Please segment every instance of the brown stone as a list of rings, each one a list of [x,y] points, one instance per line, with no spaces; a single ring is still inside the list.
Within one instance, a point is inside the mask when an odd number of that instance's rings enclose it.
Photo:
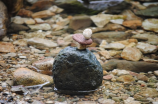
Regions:
[[[30,16],[34,13],[33,12],[25,9],[20,9],[18,13],[17,14],[18,16],[25,17],[32,17]]]
[[[85,16],[74,16],[70,21],[69,27],[75,30],[82,29],[83,29],[90,26],[92,23],[92,22],[89,16],[83,15]]]
[[[2,42],[0,42],[0,52],[15,52],[15,51],[14,47],[12,43]]]
[[[122,69],[131,71],[136,72],[143,72],[154,71],[158,69],[158,64],[156,63],[151,63],[142,61],[132,62],[134,61],[119,60],[114,59],[110,60],[107,62],[103,64],[102,63],[103,70],[107,70],[108,71],[115,69]]]
[[[46,18],[52,16],[54,16],[56,14],[54,13],[49,10],[45,10],[43,11],[37,12],[32,14],[32,18]]]
[[[26,68],[20,68],[16,70],[13,72],[13,77],[16,84],[19,85],[29,86],[33,85],[42,84],[46,82],[49,82],[49,85],[53,84],[53,78],[50,76],[38,73]]]
[[[135,81],[134,77],[131,75],[123,75],[119,77],[118,76],[117,81],[118,81],[126,83],[130,83]]]
[[[35,3],[29,8],[28,9],[35,11],[39,11],[48,9],[50,7],[54,4],[54,0],[39,0]]]
[[[141,51],[139,49],[131,47],[126,47],[121,54],[121,57],[124,59],[134,61],[139,61],[141,59],[142,55]]]
[[[123,25],[130,28],[135,29],[138,27],[142,26],[142,21],[140,20],[127,20],[129,21],[125,21],[124,20]]]

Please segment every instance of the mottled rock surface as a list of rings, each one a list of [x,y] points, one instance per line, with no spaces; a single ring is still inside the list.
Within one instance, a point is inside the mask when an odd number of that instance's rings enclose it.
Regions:
[[[94,90],[101,85],[102,81],[103,73],[102,68],[100,64],[97,60],[95,56],[88,50],[80,50],[80,51],[73,47],[68,47],[60,51],[60,52],[55,59],[53,66],[53,78],[55,83],[55,87],[59,90],[79,91],[85,91]]]

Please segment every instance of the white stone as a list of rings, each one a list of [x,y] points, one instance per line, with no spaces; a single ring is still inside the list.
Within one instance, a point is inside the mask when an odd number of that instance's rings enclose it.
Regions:
[[[55,5],[51,7],[47,10],[51,10],[49,11],[56,13],[60,13],[64,10],[63,9],[58,7]]]
[[[136,47],[142,51],[144,53],[153,53],[157,51],[158,49],[155,45],[151,45],[147,43],[139,42],[138,43]]]
[[[12,18],[12,22],[16,24],[24,24],[24,18],[21,18],[20,16],[16,16]]]
[[[41,24],[31,25],[27,25],[32,29],[30,30],[50,30],[51,28],[51,26],[49,24],[45,23]]]
[[[125,101],[124,99],[124,104],[142,104],[138,101],[134,101],[134,98],[130,97],[128,97]]]
[[[98,102],[102,104],[115,104],[115,101],[110,99],[101,98],[97,100],[99,101]]]
[[[145,19],[142,24],[142,27],[146,30],[150,30],[156,32],[158,32],[158,19]]]
[[[121,76],[122,75],[129,75],[130,74],[129,71],[126,70],[114,69],[112,72],[113,75]]]
[[[35,24],[35,20],[31,18],[26,18],[28,19],[24,19],[24,23],[28,25],[34,25]]]
[[[40,49],[51,48],[59,46],[57,44],[57,43],[52,42],[51,40],[38,38],[30,38],[32,39],[28,39],[27,44],[30,45],[34,46],[35,47]]]
[[[123,21],[125,20],[121,19],[114,19],[110,20],[110,22],[118,24],[123,24]]]
[[[83,36],[87,39],[90,39],[92,34],[92,30],[88,28],[89,29],[85,29],[83,32]]]
[[[124,47],[126,46],[120,43],[114,42],[115,43],[111,43],[104,46],[105,49],[114,49],[118,50],[126,48]]]
[[[45,21],[40,18],[36,18],[34,19],[36,23],[41,24],[39,23],[44,23]]]
[[[90,17],[93,22],[94,22],[97,27],[104,27],[108,22],[109,24],[110,18],[111,20],[112,15],[104,14],[97,14],[99,15],[95,15]]]

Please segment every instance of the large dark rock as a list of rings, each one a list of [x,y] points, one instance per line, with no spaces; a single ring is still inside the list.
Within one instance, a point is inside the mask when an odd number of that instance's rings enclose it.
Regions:
[[[59,52],[59,53],[55,59],[53,66],[53,77],[56,89],[60,92],[67,93],[73,92],[77,93],[88,92],[97,89],[102,83],[103,72],[102,68],[100,64],[93,53],[92,53],[87,49],[83,50],[79,50],[75,47],[66,47],[66,48]]]
[[[106,63],[102,65],[103,69],[104,70],[108,70],[109,71],[115,69],[120,69],[127,70],[135,72],[145,72],[158,70],[158,64],[156,63],[151,63],[142,61],[136,62],[131,61],[121,60],[111,59],[113,60],[110,60]]]

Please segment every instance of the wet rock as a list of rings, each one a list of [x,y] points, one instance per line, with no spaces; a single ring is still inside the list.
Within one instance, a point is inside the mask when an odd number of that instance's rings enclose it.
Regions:
[[[53,66],[54,58],[48,58],[46,59],[37,61],[32,63],[32,64],[35,68],[36,69],[37,67],[37,71],[38,71],[44,74],[51,75],[52,75],[52,70]]]
[[[12,23],[8,28],[8,31],[6,32],[11,33],[16,33],[16,32],[29,30],[29,27],[23,25],[17,24]]]
[[[125,21],[124,20],[123,25],[130,28],[135,29],[138,27],[142,26],[142,21],[140,20],[127,20],[129,21]]]
[[[32,39],[28,39],[27,42],[28,45],[31,45],[37,48],[41,49],[50,48],[57,47],[57,43],[52,42],[51,40],[38,38],[30,38]]]
[[[33,25],[29,25],[27,26],[31,28],[31,30],[50,30],[51,28],[51,26],[49,24],[45,23],[43,24],[39,24]]]
[[[151,17],[158,17],[158,12],[157,14],[158,8],[157,6],[152,6],[150,7],[149,7],[143,10],[136,11],[135,14],[137,15]]]
[[[55,15],[55,13],[54,13],[49,10],[45,10],[43,11],[37,12],[32,14],[32,18],[47,18]]]
[[[11,52],[15,52],[15,51],[14,47],[12,43],[2,42],[0,42],[0,52],[5,52],[6,53]]]
[[[17,12],[17,16],[26,17],[32,17],[30,16],[34,13],[33,12],[25,9],[20,9],[18,13]]]
[[[142,52],[146,54],[147,53],[153,53],[157,51],[158,49],[156,46],[148,44],[149,43],[138,42],[137,46],[136,47],[142,51]]]
[[[123,75],[119,77],[118,76],[117,81],[118,81],[126,83],[131,83],[135,81],[134,77],[131,75]]]
[[[79,29],[83,29],[90,26],[92,23],[92,22],[89,16],[83,15],[85,16],[74,16],[70,21],[69,27],[75,30]]]
[[[122,58],[127,60],[138,61],[141,59],[142,55],[141,51],[139,49],[130,47],[127,47],[122,51],[121,56]]]
[[[0,39],[2,39],[6,34],[7,29],[6,31],[7,28],[6,27],[8,20],[7,8],[6,7],[2,1],[0,1]]]
[[[126,46],[120,43],[114,42],[115,43],[111,43],[104,46],[105,49],[111,49],[118,50],[126,48],[124,47]]]
[[[154,19],[145,19],[142,24],[142,27],[146,30],[155,31],[153,32],[158,32],[158,28],[157,30],[158,25],[157,22],[158,24],[158,19],[156,19],[152,18]]]
[[[77,50],[77,48],[73,47],[68,47],[59,52],[59,53],[55,59],[53,66],[53,78],[55,83],[55,87],[56,87],[58,91],[70,91],[74,91],[74,93],[82,93],[82,91],[87,91],[84,93],[94,90],[101,85],[102,81],[103,73],[102,68],[100,64],[97,60],[95,56],[87,49],[83,50]],[[72,92],[68,92],[70,93]]]
[[[105,40],[108,42],[117,41],[121,40],[125,40],[129,38],[130,36],[130,34],[129,33],[121,32],[100,32],[98,33],[94,33],[92,36],[92,38],[96,38],[102,40],[104,39]]]
[[[26,68],[18,68],[20,69],[16,69],[13,73],[13,77],[16,84],[20,85],[29,86],[33,85],[42,84],[46,82],[49,82],[49,85],[53,84],[53,80],[52,77],[42,74],[38,73]]]
[[[101,98],[97,100],[99,101],[98,102],[102,104],[115,104],[115,101],[110,99]]]
[[[112,60],[108,61],[106,64],[105,62],[102,66],[104,71],[105,70],[109,70],[107,71],[111,70],[116,69],[122,69],[131,71],[136,72],[144,72],[153,71],[157,70],[158,66],[158,64],[156,63],[151,63],[142,61],[136,62],[129,61],[123,60]]]

